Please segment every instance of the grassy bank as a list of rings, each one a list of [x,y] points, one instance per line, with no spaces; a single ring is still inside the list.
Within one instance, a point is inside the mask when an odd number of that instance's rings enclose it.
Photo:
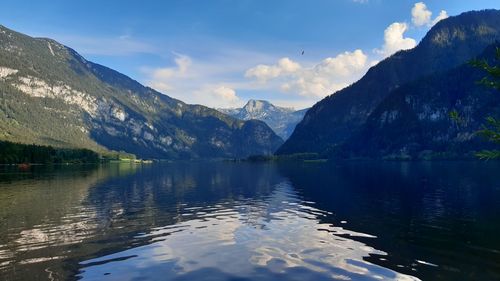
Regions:
[[[76,164],[83,163],[102,163],[115,162],[138,163],[150,163],[150,160],[146,160],[136,159],[135,155],[122,152],[114,152],[98,153],[89,149],[71,148],[56,148],[51,146],[47,146],[32,144],[23,144],[4,141],[0,141],[0,164],[19,164],[23,163],[36,164],[51,164],[72,163]]]

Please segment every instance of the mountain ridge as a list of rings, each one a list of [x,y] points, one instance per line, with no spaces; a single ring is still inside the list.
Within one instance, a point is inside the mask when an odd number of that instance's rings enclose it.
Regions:
[[[500,40],[500,10],[485,10],[468,12],[438,22],[414,49],[400,51],[382,61],[368,70],[363,78],[351,85],[325,98],[317,103],[308,111],[291,136],[278,150],[276,154],[311,153],[322,153],[334,149],[349,139],[366,121],[375,108],[394,90],[405,84],[423,76],[446,71],[459,65],[479,54],[490,44],[496,40]]]
[[[494,144],[476,136],[477,131],[483,126],[487,117],[492,116],[500,116],[500,93],[477,83],[486,75],[483,71],[475,68],[467,62],[457,67],[445,72],[424,77],[406,84],[395,90],[384,99],[368,118],[367,122],[342,146],[343,153],[351,153],[359,157],[406,159],[456,158],[467,156],[472,156],[481,149],[494,149]],[[496,54],[496,49],[500,47],[500,43],[496,42],[486,48],[477,59],[493,62]],[[454,119],[449,116],[452,111],[457,112],[459,119]]]
[[[225,108],[227,109],[220,108],[219,111],[234,117],[240,120],[250,120],[254,119],[263,121],[278,135],[285,140],[289,137],[295,128],[296,124],[301,121],[307,109],[296,110],[292,108],[283,107],[277,106],[265,100],[259,100],[251,99],[241,108]]]
[[[265,123],[258,121],[244,122],[223,114],[213,109],[199,105],[190,105],[162,94],[114,70],[87,60],[74,50],[51,39],[33,38],[1,26],[0,31],[0,90],[3,102],[0,106],[0,139],[4,140],[62,147],[88,148],[97,151],[115,150],[129,152],[145,158],[185,159],[190,158],[242,158],[255,154],[270,154],[283,142]]]

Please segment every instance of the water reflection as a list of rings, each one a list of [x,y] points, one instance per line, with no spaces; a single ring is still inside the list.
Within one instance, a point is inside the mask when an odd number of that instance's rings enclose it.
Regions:
[[[266,164],[201,162],[197,163],[165,163],[153,165],[117,165],[93,167],[60,167],[53,170],[39,169],[26,173],[5,169],[0,171],[0,273],[3,280],[159,280],[413,280],[417,278],[449,280],[466,279],[492,280],[500,278],[500,240],[497,235],[500,231],[500,186],[496,179],[500,165],[496,163],[394,163]]]
[[[52,265],[57,272],[62,272],[62,260],[67,259],[73,256],[71,248],[91,237],[102,229],[102,225],[96,220],[98,207],[84,204],[88,197],[90,187],[111,177],[119,177],[134,173],[141,166],[131,165],[115,165],[111,166],[60,166],[48,167],[38,166],[32,167],[30,172],[20,172],[14,167],[3,166],[0,173],[0,272],[5,280],[43,280],[50,276],[54,276],[48,264]]]
[[[332,210],[336,215],[323,220],[336,223],[344,220],[346,228],[378,236],[368,244],[389,254],[385,258],[369,257],[367,260],[403,273],[415,275],[427,280],[500,280],[500,219],[500,184],[498,177],[500,170],[500,162],[385,162],[381,163],[366,162],[340,163],[328,165],[280,165],[280,173],[287,176],[303,199],[316,202],[316,207],[323,210]]]
[[[319,222],[318,217],[328,215],[323,211],[303,204],[289,183],[281,182],[275,186],[272,192],[262,198],[220,202],[216,205],[200,206],[184,205],[179,210],[184,220],[174,225],[155,228],[139,238],[150,238],[150,244],[83,262],[83,272],[78,276],[85,280],[130,280],[142,279],[183,280],[227,280],[231,279],[288,280],[375,280],[379,279],[392,280],[412,280],[411,276],[405,276],[388,269],[367,262],[362,259],[372,254],[386,255],[382,252],[350,238],[353,237],[376,238],[370,235],[346,230],[341,227]]]

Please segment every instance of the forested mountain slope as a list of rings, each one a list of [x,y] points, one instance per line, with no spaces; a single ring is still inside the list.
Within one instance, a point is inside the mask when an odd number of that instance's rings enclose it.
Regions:
[[[241,121],[201,105],[190,105],[169,97],[139,83],[126,76],[106,67],[88,61],[73,50],[50,39],[34,38],[21,34],[0,26],[0,140],[66,147],[88,148],[98,151],[114,150],[132,153],[145,158],[164,158],[173,159],[225,157],[244,157],[255,154],[270,154],[283,142],[265,123],[258,121]]]
[[[427,76],[445,72],[462,64],[483,52],[486,47],[500,39],[500,11],[494,10],[469,12],[443,20],[435,25],[414,49],[399,52],[384,60],[370,69],[364,77],[352,85],[336,93],[331,95],[314,105],[306,114],[303,120],[297,126],[293,134],[278,150],[277,154],[288,154],[308,152],[323,153],[327,154],[337,149],[353,136],[363,126],[374,111],[390,94],[405,84]]]

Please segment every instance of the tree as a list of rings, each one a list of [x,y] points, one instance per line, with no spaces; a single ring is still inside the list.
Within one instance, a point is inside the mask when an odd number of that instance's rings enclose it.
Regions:
[[[495,60],[494,64],[490,64],[487,60],[476,60],[471,62],[471,65],[480,69],[484,70],[488,75],[479,81],[478,83],[497,90],[500,90],[500,48],[496,47],[496,53]],[[487,122],[478,133],[490,141],[500,145],[500,120],[493,117],[488,117]],[[500,150],[484,150],[476,154],[480,159],[500,159]]]

